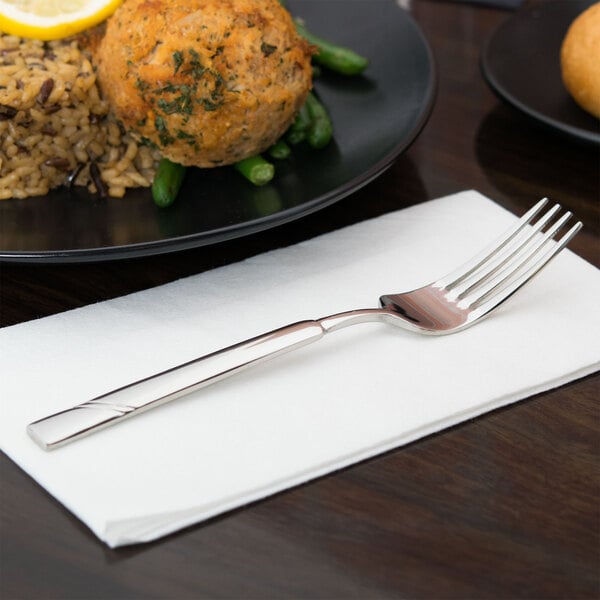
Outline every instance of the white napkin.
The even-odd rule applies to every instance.
[[[396,212],[295,245],[150,290],[0,330],[1,449],[112,547],[147,541],[398,446],[480,414],[596,371],[600,362],[598,300],[600,296],[599,270],[566,250],[530,284],[491,317],[467,331],[448,337],[424,337],[382,324],[364,324],[330,334],[325,339],[52,452],[44,452],[28,438],[24,428],[30,422],[146,376],[287,323],[354,308],[377,306],[379,295],[415,288],[449,271],[483,247],[514,222],[516,217],[473,190]]]

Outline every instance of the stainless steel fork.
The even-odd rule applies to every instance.
[[[298,322],[226,348],[118,389],[74,407],[30,424],[27,429],[31,437],[44,449],[48,450],[184,395],[229,376],[245,368],[320,339],[324,334],[358,323],[381,321],[421,334],[439,335],[457,332],[474,324],[490,313],[526,283],[558,254],[582,227],[579,221],[558,239],[554,239],[573,215],[567,211],[559,219],[560,205],[555,205],[540,216],[548,199],[543,199],[527,212],[516,224],[484,251],[456,270],[430,284],[412,291],[380,296],[380,307],[348,311],[318,319]]]

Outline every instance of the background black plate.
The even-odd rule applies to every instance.
[[[560,48],[569,26],[578,15],[593,4],[595,0],[557,0],[525,8],[508,19],[493,33],[483,47],[481,61],[484,77],[493,90],[503,99],[532,118],[553,129],[585,141],[600,143],[600,122],[576,104],[562,83],[560,65]]]
[[[353,78],[325,74],[316,81],[316,90],[332,115],[336,141],[320,152],[297,146],[292,160],[277,162],[277,174],[273,184],[256,189],[230,168],[190,171],[176,203],[171,208],[160,210],[153,205],[149,189],[130,190],[124,199],[97,199],[82,191],[70,193],[63,189],[55,190],[46,197],[0,201],[0,258],[5,261],[36,262],[79,262],[117,259],[156,254],[210,244],[260,231],[301,217],[341,199],[378,176],[410,145],[426,122],[433,104],[435,81],[433,62],[428,44],[412,18],[391,0],[298,0],[289,4],[292,13],[303,18],[313,32],[351,47],[370,58],[371,64],[363,77]]]

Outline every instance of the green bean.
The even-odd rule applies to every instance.
[[[307,140],[310,146],[319,149],[327,145],[331,140],[333,132],[333,128],[331,120],[325,108],[312,92],[307,96],[306,105],[311,121],[307,134]]]
[[[301,108],[289,129],[286,138],[289,143],[293,145],[296,145],[305,140],[307,132],[311,124],[311,118],[305,103]]]
[[[152,196],[156,205],[162,208],[170,206],[174,201],[181,187],[186,171],[186,167],[173,162],[165,158],[161,158],[152,186]]]
[[[291,150],[287,143],[282,139],[280,139],[268,150],[269,154],[272,158],[281,160],[289,157],[291,153]]]
[[[334,44],[315,35],[308,31],[304,25],[296,18],[295,23],[298,33],[317,48],[317,52],[313,57],[314,61],[332,70],[345,75],[356,75],[361,73],[365,70],[369,63],[368,59],[360,55],[348,48]]]
[[[289,130],[286,135],[286,140],[289,144],[294,145],[298,145],[306,139],[306,131],[295,131]]]
[[[236,170],[242,174],[248,180],[255,185],[260,186],[267,184],[273,178],[275,171],[274,166],[259,155],[257,155],[242,160],[234,164]]]

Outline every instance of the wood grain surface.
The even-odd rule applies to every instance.
[[[474,598],[597,599],[600,595],[600,443],[598,397],[600,377],[595,375],[502,409],[397,450],[185,530],[154,543],[111,551],[3,454],[0,458],[1,533],[0,595],[3,599],[266,598]],[[78,265],[0,265],[0,325],[8,326],[151,287],[321,234],[373,216],[469,188],[477,189],[519,215],[536,199],[545,195],[563,204],[584,221],[585,229],[569,246],[588,261],[598,265],[599,149],[545,130],[496,98],[485,84],[478,65],[481,43],[511,12],[469,3],[413,0],[411,11],[433,47],[438,71],[438,93],[432,117],[415,143],[384,175],[351,197],[301,220],[251,237],[178,253],[119,262]]]

